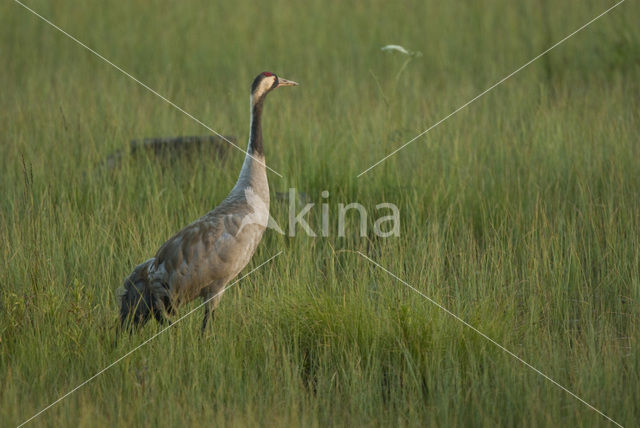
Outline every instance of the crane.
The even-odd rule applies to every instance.
[[[249,144],[237,182],[226,198],[214,209],[185,227],[164,243],[153,257],[135,267],[119,289],[121,327],[129,330],[144,325],[152,316],[163,325],[180,305],[200,297],[206,302],[201,330],[203,334],[220,301],[225,285],[235,277],[248,264],[261,240],[269,218],[269,191],[264,152],[261,121],[265,98],[272,90],[284,86],[295,86],[299,84],[264,71],[254,79],[251,88],[251,114]]]

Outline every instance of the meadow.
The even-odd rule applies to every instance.
[[[96,1],[81,2],[32,0],[24,3],[222,134],[236,136],[243,149],[248,135],[250,82],[264,69],[302,83],[270,95],[265,107],[264,138],[268,165],[284,177],[269,174],[272,195],[292,187],[331,207],[331,232],[329,237],[287,236],[268,230],[246,273],[282,250],[280,255],[224,293],[213,328],[200,339],[201,310],[189,316],[30,422],[34,426],[427,426],[616,426],[358,254],[358,250],[495,340],[620,424],[634,427],[640,419],[640,38],[638,3],[627,1],[383,163],[357,179],[365,169],[609,7],[612,1],[511,1],[310,2]],[[3,426],[18,425],[161,330],[155,322],[114,344],[117,315],[116,290],[135,265],[151,257],[166,238],[222,201],[236,180],[244,154],[232,148],[224,161],[212,156],[166,163],[151,156],[127,158],[113,171],[101,166],[105,158],[135,138],[210,134],[204,128],[14,2],[0,4],[0,421]],[[336,233],[337,203],[360,202],[372,213],[380,202],[396,203],[401,213],[400,237],[377,238],[370,223],[367,237],[360,237],[354,215],[343,238]],[[286,225],[288,205],[272,198],[272,217]],[[396,43],[423,54],[412,58],[380,47]],[[315,209],[307,219],[319,231],[320,209]],[[199,301],[180,309],[184,315]]]

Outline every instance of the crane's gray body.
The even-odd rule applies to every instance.
[[[181,304],[202,296],[206,300],[216,296],[210,302],[210,310],[215,309],[220,299],[222,290],[249,262],[262,238],[264,232],[269,214],[269,192],[265,166],[255,159],[247,156],[235,187],[219,206],[181,230],[161,246],[154,257],[137,266],[125,280],[121,294],[144,295],[146,290],[149,301],[134,301],[137,306],[147,305],[154,313],[145,314],[145,307],[139,307],[142,311],[137,322],[144,323],[153,314],[160,321]],[[125,317],[130,315],[133,308],[127,305]]]
[[[247,199],[247,193],[253,192],[264,201],[265,214],[268,219],[269,199],[267,177],[262,166],[262,174],[254,174],[250,181],[234,188],[227,198],[216,208],[176,234],[161,247],[149,267],[149,277],[151,281],[166,284],[173,299],[180,303],[184,301],[190,301],[199,296],[207,298],[215,295],[248,264],[262,238],[266,226],[257,222],[246,222],[256,214],[256,207],[251,205]]]

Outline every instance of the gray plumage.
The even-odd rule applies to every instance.
[[[291,86],[297,84],[266,72],[257,76],[252,85],[251,98],[251,124],[248,150],[238,179],[233,189],[220,205],[199,219],[184,228],[162,245],[154,257],[137,266],[125,280],[119,291],[121,325],[126,328],[143,325],[152,317],[163,324],[168,316],[174,314],[179,305],[201,297],[207,302],[202,327],[203,332],[220,300],[222,290],[249,262],[261,239],[269,218],[269,192],[262,141],[261,118],[264,99],[270,91],[280,86]]]

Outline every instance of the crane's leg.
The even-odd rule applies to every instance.
[[[201,329],[201,335],[203,335],[206,331],[210,319],[213,324],[215,310],[220,302],[221,296],[216,294],[212,286],[203,297],[204,301],[206,302],[205,307],[204,316]]]
[[[210,317],[211,319],[212,324],[214,320],[214,315],[215,309],[212,309],[210,303],[207,303],[205,306],[204,316],[201,329],[201,335],[205,335],[204,334],[206,330],[209,319]]]

